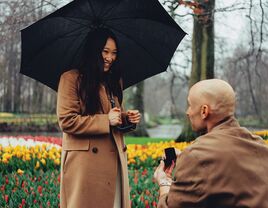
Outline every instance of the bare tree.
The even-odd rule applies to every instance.
[[[1,82],[3,89],[0,94],[0,98],[3,104],[0,107],[0,111],[15,112],[52,112],[55,107],[55,94],[52,90],[48,90],[45,86],[19,74],[20,62],[20,30],[30,24],[36,21],[55,9],[56,7],[53,0],[40,0],[36,1],[32,0],[7,0],[9,1],[0,0],[0,7],[1,14],[0,19],[0,42],[1,46],[0,53],[0,66]],[[51,105],[48,105],[49,101]]]
[[[239,114],[244,117],[247,115],[256,119],[260,125],[267,124],[267,112],[266,108],[267,100],[265,95],[268,93],[267,88],[267,54],[268,30],[267,26],[268,19],[267,12],[268,6],[267,2],[262,2],[262,0],[250,0],[247,5],[247,13],[246,18],[249,20],[245,31],[246,38],[243,45],[239,45],[232,57],[223,61],[228,67],[224,67],[226,77],[235,87],[239,97],[238,106],[240,110]],[[230,63],[227,65],[226,62]]]
[[[179,4],[187,6],[192,8],[194,21],[192,40],[192,65],[191,74],[189,82],[189,87],[190,87],[197,82],[203,79],[212,78],[214,77],[214,20],[215,4],[215,0],[206,0],[186,1],[180,0]],[[186,118],[185,120],[185,124],[183,129],[180,135],[177,140],[193,139],[196,135],[192,132],[190,124]]]

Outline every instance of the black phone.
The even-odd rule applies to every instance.
[[[128,131],[135,130],[136,126],[136,124],[133,124],[131,123],[125,126],[124,125],[116,126],[117,130],[121,131],[123,133],[130,132]]]
[[[122,133],[126,133],[132,130],[135,130],[136,128],[136,124],[129,122],[127,118],[125,122],[126,123],[116,126],[117,130],[121,131]]]
[[[169,147],[171,148],[165,148],[165,155],[166,157],[164,161],[165,165],[165,168],[167,168],[172,165],[172,161],[174,161],[174,163],[176,162],[176,158],[177,158],[175,150],[173,147]]]

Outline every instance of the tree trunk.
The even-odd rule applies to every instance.
[[[22,111],[22,105],[21,101],[22,101],[21,91],[22,77],[21,75],[17,73],[14,77],[15,77],[14,88],[15,93],[14,94],[14,111],[17,112],[17,113]]]
[[[3,96],[5,97],[4,102],[4,111],[8,112],[12,112],[13,108],[13,104],[12,97],[13,99],[12,92],[12,79],[13,75],[12,70],[12,64],[14,60],[13,45],[13,35],[11,35],[11,36],[8,43],[7,41],[6,52],[7,57],[9,57],[7,62],[6,69],[7,76],[6,83],[6,94]]]
[[[201,13],[194,15],[194,22],[192,44],[192,64],[191,75],[189,83],[189,88],[197,82],[206,79],[210,79],[214,77],[214,16],[215,0],[208,0],[210,1],[202,0],[198,0],[199,7]],[[186,122],[185,121],[184,127],[181,134],[177,139],[177,141],[187,140],[187,141],[195,139],[197,134],[194,133],[191,128],[190,123],[187,118],[185,118]]]
[[[131,93],[131,99],[129,99],[130,102],[133,109],[138,109],[140,112],[142,116],[141,119],[141,121],[137,126],[135,131],[131,132],[132,135],[137,136],[148,136],[148,134],[145,127],[144,112],[144,104],[143,100],[144,88],[144,82],[140,82],[134,87]]]

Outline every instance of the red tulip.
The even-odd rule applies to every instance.
[[[149,196],[150,195],[150,191],[148,189],[147,191],[146,189],[145,194]]]
[[[37,188],[40,195],[42,192],[42,186],[38,186],[38,188]]]
[[[24,188],[25,186],[25,181],[22,181],[21,187]]]
[[[149,203],[149,201],[147,200],[144,201],[145,207],[146,208],[150,208]]]
[[[9,197],[8,195],[5,195],[4,198],[6,202],[7,203],[8,203]]]
[[[157,207],[157,203],[154,201],[153,200],[152,205],[153,207]]]
[[[144,169],[142,173],[143,176],[148,174],[146,173],[148,172],[147,169]]]
[[[22,206],[24,206],[26,202],[25,199],[22,199],[22,204],[21,202]]]
[[[5,185],[2,185],[0,189],[1,191],[5,191]]]

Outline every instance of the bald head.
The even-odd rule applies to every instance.
[[[197,83],[191,87],[189,94],[189,96],[192,96],[192,99],[197,101],[201,105],[208,105],[209,107],[210,118],[217,120],[223,119],[224,118],[228,116],[234,115],[235,107],[235,94],[233,88],[226,82],[222,80],[218,79],[210,79],[206,80],[203,80]]]

